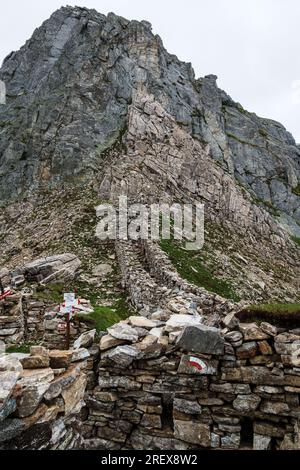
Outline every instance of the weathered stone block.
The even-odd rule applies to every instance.
[[[289,406],[285,403],[269,401],[264,401],[260,406],[260,411],[261,411],[268,414],[281,415],[287,415],[289,412]]]
[[[256,323],[241,323],[239,326],[240,330],[243,334],[244,336],[244,340],[246,341],[263,340],[268,338],[269,337],[261,328],[260,329]]]
[[[230,434],[223,437],[221,437],[221,447],[225,449],[238,449],[240,445],[240,434],[238,433],[232,433],[234,434]]]
[[[50,362],[50,367],[54,369],[64,368],[68,368],[71,362],[73,352],[71,351],[67,351],[53,350],[49,352]]]
[[[207,424],[198,423],[193,421],[184,421],[174,420],[174,437],[181,440],[185,442],[198,445],[202,447],[210,447],[211,439],[210,426]]]
[[[240,359],[244,359],[251,358],[255,356],[257,351],[257,343],[253,341],[254,342],[249,342],[243,343],[243,345],[242,346],[237,348],[236,353],[238,358]]]
[[[197,326],[187,326],[177,340],[176,345],[185,351],[198,353],[220,355],[224,353],[225,343],[224,339],[221,335],[219,330],[215,328],[204,326],[206,325],[201,325]]]
[[[253,445],[253,450],[269,450],[271,442],[271,437],[260,435],[258,434],[254,434]]]
[[[21,362],[24,369],[31,369],[48,368],[50,363],[50,359],[49,356],[30,356],[25,358],[21,359]]]
[[[141,426],[147,428],[157,428],[161,429],[162,425],[161,421],[161,417],[159,415],[151,414],[144,414],[140,423]]]
[[[124,344],[125,340],[121,340],[117,339],[110,335],[106,335],[102,337],[100,341],[100,349],[101,351],[105,351],[117,346],[121,344]]]
[[[202,408],[198,403],[196,400],[192,401],[178,398],[175,398],[174,401],[173,405],[174,409],[183,413],[191,415],[197,414],[201,414],[202,412]]]
[[[236,399],[233,402],[233,406],[236,410],[244,413],[247,412],[255,411],[258,407],[260,402],[261,402],[261,398],[259,396],[252,394],[248,394],[246,395],[238,395]]]

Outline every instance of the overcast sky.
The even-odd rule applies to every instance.
[[[197,77],[213,73],[219,76],[218,85],[250,111],[282,122],[295,138],[300,143],[300,7],[300,0],[134,0],[79,0],[75,1],[45,0],[11,0],[0,5],[0,63],[11,50],[18,50],[31,35],[33,31],[59,7],[69,4],[94,8],[105,14],[112,11],[129,19],[146,19],[152,23],[154,32],[161,36],[167,49],[178,56],[181,60],[192,62]]]

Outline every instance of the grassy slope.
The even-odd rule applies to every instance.
[[[99,332],[102,331],[106,331],[109,327],[118,322],[127,318],[130,316],[130,312],[126,303],[126,300],[124,296],[122,296],[114,303],[113,307],[101,306],[98,305],[94,306],[94,312],[87,315],[79,314],[75,317],[78,318],[82,321],[88,323]]]
[[[91,326],[91,328],[96,328],[98,332],[107,330],[111,326],[116,323],[127,318],[132,314],[126,300],[126,292],[116,294],[111,306],[100,305],[101,301],[102,293],[92,286],[78,281],[69,286],[62,284],[54,284],[43,287],[39,286],[37,290],[37,297],[39,300],[52,302],[59,304],[63,302],[63,294],[67,291],[75,291],[79,297],[89,299],[95,312],[87,315],[83,314],[77,314],[76,316],[80,321],[85,322]]]
[[[207,291],[216,293],[223,297],[237,301],[241,300],[229,282],[215,277],[199,258],[199,252],[186,251],[172,240],[161,240],[161,247],[168,255],[173,264],[181,276],[189,282],[201,287],[204,287]]]
[[[246,322],[254,322],[259,323],[263,321],[266,321],[277,326],[296,328],[300,327],[300,303],[288,303],[284,304],[274,303],[269,304],[250,305],[238,314],[239,320]]]

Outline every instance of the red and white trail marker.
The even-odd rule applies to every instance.
[[[204,371],[207,367],[206,363],[202,360],[199,358],[190,356],[188,363],[191,367],[195,367],[196,368],[200,371]]]
[[[3,300],[8,297],[12,295],[13,295],[13,293],[10,289],[6,289],[3,294],[0,294],[0,301]]]

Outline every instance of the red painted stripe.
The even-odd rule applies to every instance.
[[[2,295],[0,296],[0,300],[2,300],[9,296],[13,294],[11,291],[8,291],[6,292]]]
[[[197,369],[201,371],[202,370],[203,370],[202,366],[199,364],[195,362],[191,361],[189,361],[189,364],[192,366],[197,368]]]

